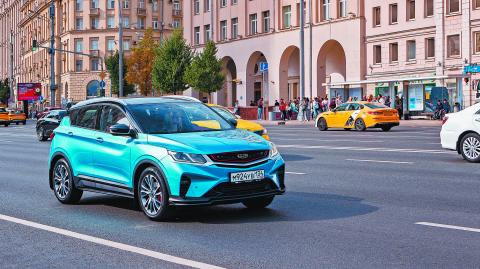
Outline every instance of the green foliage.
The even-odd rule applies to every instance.
[[[9,82],[8,78],[4,80],[0,80],[0,103],[7,104],[8,104],[8,100],[10,97],[10,93]]]
[[[222,67],[221,60],[217,59],[216,55],[217,53],[217,49],[213,41],[208,41],[202,53],[197,54],[193,59],[191,65],[187,69],[185,76],[185,81],[193,88],[201,92],[210,94],[219,90],[223,87],[225,80],[225,76],[222,72]]]
[[[156,55],[153,68],[152,78],[154,89],[163,93],[171,93],[176,94],[185,90],[188,88],[187,84],[184,79],[184,74],[191,62],[192,58],[192,50],[186,43],[180,30],[176,30],[172,35],[164,41],[156,51]]]
[[[119,59],[120,57],[118,51],[116,51],[115,54],[105,58],[105,63],[108,74],[109,72],[109,76],[111,83],[111,89],[113,94],[117,94],[118,96],[119,88]],[[124,81],[124,96],[131,94],[135,92],[133,85],[128,84],[125,79],[127,68],[125,58],[124,59],[123,71]]]

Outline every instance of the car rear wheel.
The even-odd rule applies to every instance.
[[[252,209],[261,209],[266,207],[271,204],[274,199],[274,196],[268,196],[266,197],[262,197],[249,199],[242,202],[247,208]]]
[[[380,128],[383,130],[381,131],[387,132],[391,130],[392,128],[392,126],[384,126]]]
[[[45,135],[44,129],[43,127],[39,127],[37,130],[37,137],[39,141],[46,141],[47,139],[47,137]]]
[[[328,128],[327,123],[325,119],[326,118],[320,118],[318,121],[317,125],[319,130],[322,131],[326,131]]]
[[[364,131],[366,130],[365,121],[364,123],[363,119],[357,119],[355,122],[355,129],[358,131]]]
[[[8,127],[10,125],[8,123],[4,123],[4,127]]]
[[[24,125],[26,125],[26,120],[25,120],[21,123]]]
[[[53,190],[56,197],[61,203],[68,204],[77,203],[81,198],[83,191],[76,188],[73,181],[73,174],[71,169],[69,165],[65,159],[59,159],[54,166],[52,178],[53,182]]]
[[[153,167],[149,167],[144,170],[141,174],[137,186],[137,191],[138,203],[140,207],[144,213],[147,217],[153,220],[164,220],[168,218],[168,214],[170,210],[168,203],[169,197],[168,191],[166,184],[162,175],[157,169]]]
[[[480,162],[480,136],[475,133],[471,133],[464,136],[461,142],[460,151],[464,159],[468,161],[469,162],[476,163]]]
[[[19,125],[19,122],[15,122],[16,125]]]

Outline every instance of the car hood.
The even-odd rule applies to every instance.
[[[170,134],[148,134],[148,143],[152,145],[161,147],[170,150],[190,153],[205,154],[209,154],[223,152],[229,152],[255,150],[265,150],[270,148],[269,142],[258,136],[250,132],[244,130],[234,129],[235,130],[203,132],[186,133]]]

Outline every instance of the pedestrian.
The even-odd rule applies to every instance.
[[[319,115],[320,111],[320,107],[319,98],[317,97],[315,97],[313,101],[313,119],[317,119],[315,118]]]
[[[277,107],[281,106],[280,105],[278,101],[279,100],[275,100],[274,106]]]
[[[263,117],[263,98],[260,98],[258,101],[257,110],[258,116],[258,120],[262,120],[263,119],[262,115]]]
[[[331,98],[329,105],[329,109],[332,110],[334,110],[336,107],[336,98]]]
[[[443,102],[443,109],[445,110],[445,114],[451,113],[450,112],[451,108],[449,102],[448,104],[448,100],[446,99],[444,99]]]
[[[391,105],[391,101],[389,96],[386,96],[384,104],[386,105],[384,106],[390,107]]]
[[[290,119],[295,119],[298,114],[299,110],[298,111],[298,106],[296,102],[297,101],[291,101],[290,106]]]
[[[311,103],[309,98],[307,98],[309,97],[305,98],[305,106],[306,104],[305,111],[305,121],[309,121],[311,117],[312,107],[312,103]]]
[[[380,93],[378,97],[378,102],[381,104],[385,104],[385,99]]]
[[[283,97],[281,100],[280,98],[279,108],[281,113],[281,117],[283,121],[286,121],[287,117],[287,104],[285,103]]]
[[[329,103],[329,102],[327,95],[324,99],[323,97],[322,104],[322,108],[323,112],[328,111]]]
[[[254,101],[252,100],[251,99],[250,106],[256,106]]]
[[[347,102],[352,102],[353,100],[354,99],[350,96],[349,98],[348,96]]]
[[[399,116],[399,119],[401,119],[403,114],[403,104],[401,98],[398,96],[396,96],[395,99],[395,108],[398,112]]]
[[[234,108],[233,112],[235,115],[239,115],[239,102],[237,99],[234,104]]]

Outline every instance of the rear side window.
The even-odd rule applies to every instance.
[[[84,128],[91,129],[95,129],[98,111],[98,106],[87,106],[89,107],[80,108],[72,120],[72,125],[73,125]]]
[[[379,103],[367,103],[364,105],[372,109],[384,108],[388,108],[388,107]]]

